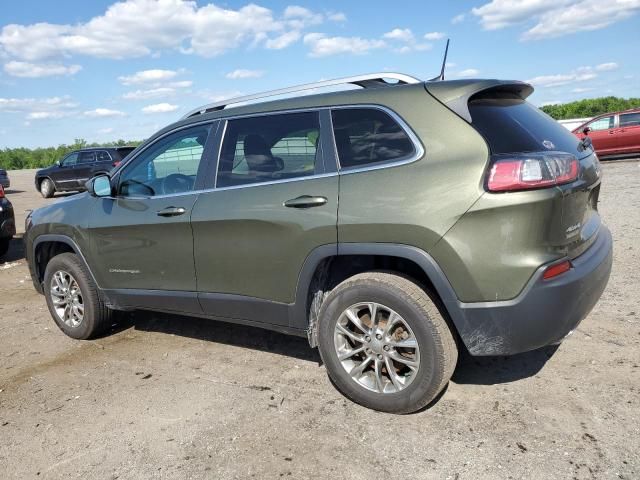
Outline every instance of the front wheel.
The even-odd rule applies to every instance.
[[[50,198],[54,195],[55,191],[55,187],[53,183],[50,179],[46,178],[44,179],[43,179],[40,185],[40,191],[41,195],[45,198]]]
[[[47,265],[44,277],[44,292],[49,310],[57,326],[67,335],[76,339],[88,339],[97,336],[110,327],[113,319],[113,312],[105,306],[101,296],[91,276],[77,255],[70,253],[63,253],[51,259]]]
[[[453,373],[457,360],[457,347],[452,333],[437,307],[424,290],[407,278],[385,272],[368,272],[351,277],[337,286],[329,295],[321,307],[318,341],[320,353],[329,375],[334,384],[345,396],[366,407],[390,413],[411,413],[424,407],[442,391]]]

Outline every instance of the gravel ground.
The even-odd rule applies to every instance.
[[[593,312],[561,346],[508,358],[462,358],[445,393],[425,411],[409,416],[394,416],[367,410],[344,399],[329,383],[316,351],[309,349],[305,340],[239,326],[150,313],[135,313],[127,324],[101,340],[81,342],[66,338],[51,320],[43,298],[33,290],[18,239],[0,269],[0,471],[3,478],[81,478],[85,479],[214,478],[304,479],[435,478],[468,479],[501,478],[640,478],[640,180],[640,161],[605,163],[600,209],[615,238],[614,268],[609,286]],[[45,203],[33,189],[33,171],[9,172],[14,186],[8,193],[17,211],[17,224],[21,229],[25,210]]]

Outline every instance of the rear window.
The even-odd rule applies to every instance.
[[[529,103],[521,99],[505,98],[483,98],[470,101],[468,106],[472,119],[472,124],[484,137],[488,143],[492,153],[496,154],[550,150],[566,152],[576,155],[584,156],[584,152],[578,150],[579,140],[565,128],[543,112]]]

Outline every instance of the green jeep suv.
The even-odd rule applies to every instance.
[[[321,82],[203,106],[155,134],[109,174],[95,177],[87,183],[87,191],[36,210],[27,219],[25,242],[34,287],[45,296],[52,317],[63,332],[76,339],[89,339],[111,327],[114,311],[139,309],[182,314],[255,326],[308,337],[311,347],[317,346],[332,382],[345,396],[367,407],[402,414],[423,408],[443,390],[455,368],[459,348],[473,355],[509,355],[560,342],[591,311],[607,284],[612,262],[612,240],[597,211],[601,179],[600,164],[588,141],[581,141],[525,100],[534,89],[518,81],[470,80],[423,82],[407,75],[386,73]],[[362,88],[309,95],[294,92],[349,83]],[[265,101],[269,97],[285,94],[289,98]]]

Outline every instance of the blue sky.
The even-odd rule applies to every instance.
[[[385,70],[411,74],[425,79],[437,75],[447,36],[452,40],[446,77],[510,78],[531,81],[537,90],[530,99],[537,105],[608,95],[640,97],[640,0],[583,0],[369,1],[280,2],[259,0],[255,3],[166,0],[66,0],[46,1],[23,0],[4,4],[0,13],[0,148],[46,146],[70,143],[76,138],[97,141],[145,138],[196,106],[228,97],[336,77]]]

